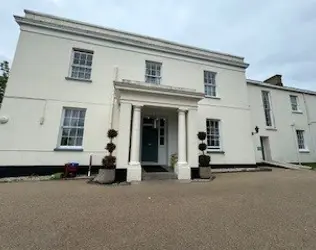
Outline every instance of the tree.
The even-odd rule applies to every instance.
[[[0,63],[0,71],[2,71],[2,75],[0,75],[0,105],[1,105],[5,91],[7,83],[9,76],[9,74],[10,70],[8,61],[2,61],[4,62]]]

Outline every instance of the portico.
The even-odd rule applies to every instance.
[[[176,88],[167,86],[148,84],[139,82],[123,81],[121,82],[115,82],[116,97],[119,104],[119,130],[117,156],[117,168],[127,168],[127,181],[141,181],[142,171],[142,160],[153,160],[154,165],[156,157],[151,158],[147,155],[146,157],[142,154],[151,154],[143,149],[142,139],[144,135],[143,126],[144,118],[149,121],[153,120],[153,126],[155,127],[157,122],[160,129],[158,131],[157,140],[154,137],[149,143],[151,147],[153,142],[157,141],[158,144],[157,150],[161,151],[157,160],[157,164],[164,162],[170,166],[170,154],[175,153],[179,156],[174,169],[178,179],[191,179],[191,167],[198,167],[197,130],[197,102],[203,98],[204,94],[191,89]],[[151,136],[155,137],[155,131],[151,134],[146,132],[145,136]],[[162,123],[166,127],[161,128]]]

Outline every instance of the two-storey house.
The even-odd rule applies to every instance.
[[[256,162],[269,161],[273,161],[299,163],[311,163],[316,161],[316,92],[289,87],[283,86],[282,80],[280,74],[261,82],[247,79],[249,100],[251,108],[252,126],[256,126],[260,128],[259,133],[253,136],[253,142],[255,146],[256,158]]]
[[[251,116],[245,72],[248,65],[242,57],[206,50],[149,37],[120,31],[31,11],[25,11],[25,16],[14,16],[21,30],[8,84],[0,114],[0,166],[61,166],[68,161],[75,161],[82,165],[88,165],[91,154],[95,165],[99,165],[105,152],[107,130],[111,128],[118,130],[117,147],[117,169],[126,169],[128,181],[141,180],[142,165],[160,165],[169,166],[172,155],[176,154],[178,159],[175,169],[178,179],[190,179],[191,168],[198,168],[198,130],[207,132],[208,152],[211,156],[213,164],[254,165],[256,161],[253,143]]]

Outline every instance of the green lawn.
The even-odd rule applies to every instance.
[[[316,170],[316,163],[305,163],[301,164],[304,165],[312,167],[313,170]]]

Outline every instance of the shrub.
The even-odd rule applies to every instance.
[[[116,149],[116,145],[112,142],[115,137],[117,137],[118,133],[116,130],[112,129],[109,129],[107,135],[110,140],[109,144],[108,142],[105,148],[109,153],[109,155],[105,156],[102,160],[102,166],[101,168],[109,169],[113,169],[115,168],[116,158],[115,156],[112,156],[113,151]]]
[[[117,137],[118,133],[116,130],[112,129],[111,129],[107,131],[109,132],[107,134],[108,138],[112,139],[116,137]]]
[[[208,155],[200,155],[199,158],[199,163],[201,167],[208,167],[210,162],[210,156]]]
[[[107,152],[114,153],[112,152],[116,149],[116,145],[113,143],[111,142],[107,144],[106,149],[109,151]]]
[[[205,155],[205,152],[204,152],[207,148],[207,144],[203,142],[206,138],[206,133],[204,132],[199,132],[197,135],[201,142],[198,146],[199,150],[203,153],[200,155],[199,156],[199,166],[202,167],[209,167],[210,165],[210,161],[211,159],[209,155]]]
[[[109,155],[107,156],[105,156],[102,160],[102,164],[105,168],[109,169],[113,169],[115,168],[116,158],[115,156]]]
[[[206,139],[206,133],[204,132],[199,132],[198,135],[198,139],[202,141]]]
[[[174,168],[178,160],[178,155],[175,153],[171,155],[171,161],[170,159],[171,165],[173,168]]]
[[[199,150],[201,151],[205,151],[207,149],[207,145],[204,143],[200,143],[199,146]]]

